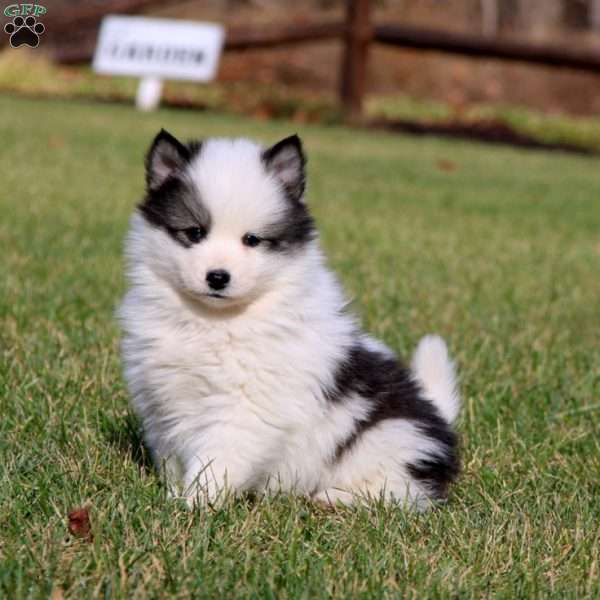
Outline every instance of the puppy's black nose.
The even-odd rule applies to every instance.
[[[206,280],[210,288],[217,291],[222,290],[227,286],[230,280],[230,274],[226,270],[220,269],[209,271],[206,276]]]

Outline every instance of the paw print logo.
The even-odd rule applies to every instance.
[[[10,45],[15,48],[25,45],[35,49],[39,44],[39,36],[44,33],[45,27],[41,22],[37,22],[36,18],[32,16],[25,18],[18,16],[4,26],[4,31],[10,35]]]

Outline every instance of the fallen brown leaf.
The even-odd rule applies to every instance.
[[[54,587],[52,590],[50,597],[50,600],[63,600],[64,596],[63,588],[59,587]]]
[[[57,149],[61,148],[65,146],[65,140],[63,137],[55,135],[51,135],[48,139],[48,147],[51,149]]]
[[[93,537],[91,530],[91,526],[89,513],[89,509],[85,507],[81,507],[70,511],[68,515],[68,530],[75,537],[92,541]]]
[[[439,159],[436,163],[437,167],[441,170],[447,172],[451,172],[455,171],[458,167],[458,166],[454,161],[446,159]]]

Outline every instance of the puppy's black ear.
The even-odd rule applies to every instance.
[[[306,159],[304,155],[300,138],[296,134],[282,140],[270,148],[264,151],[262,156],[267,172],[271,174],[278,180],[286,194],[293,201],[303,202],[303,198],[305,187],[305,169]]]
[[[182,144],[174,137],[163,128],[155,138],[146,156],[146,182],[149,190],[156,189],[173,173],[177,170],[182,168],[190,161],[190,153],[187,147]]]

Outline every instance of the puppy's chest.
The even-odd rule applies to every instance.
[[[293,339],[285,336],[275,329],[261,332],[250,329],[239,331],[209,327],[179,338],[170,333],[162,337],[153,349],[149,373],[158,373],[162,380],[162,385],[168,395],[181,393],[198,401],[200,407],[202,402],[222,398],[226,405],[228,399],[273,411],[302,401],[319,380],[322,365],[312,344],[302,334]]]

